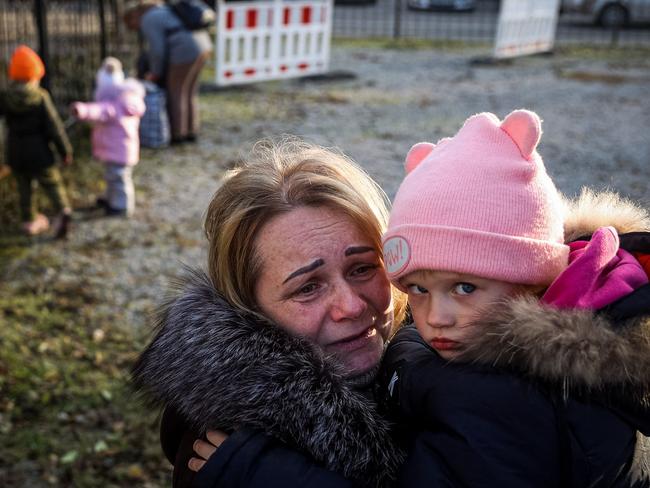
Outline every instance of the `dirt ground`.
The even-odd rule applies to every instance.
[[[453,135],[470,114],[488,110],[502,117],[514,109],[524,107],[538,112],[544,121],[540,152],[559,189],[568,195],[575,195],[584,186],[613,189],[628,197],[650,204],[650,97],[650,58],[645,51],[578,51],[525,58],[502,64],[476,64],[478,52],[470,50],[390,49],[362,45],[338,46],[332,50],[331,72],[352,75],[317,81],[283,81],[202,93],[201,98],[203,129],[199,144],[155,151],[145,150],[135,172],[138,207],[133,219],[77,221],[71,239],[65,243],[34,245],[28,254],[49,254],[54,261],[66,261],[61,271],[39,279],[82,281],[103,291],[105,307],[117,307],[127,313],[126,322],[133,327],[147,327],[147,314],[160,297],[169,277],[179,273],[181,263],[199,267],[204,261],[204,240],[201,229],[202,216],[224,170],[234,164],[259,138],[291,133],[324,145],[338,147],[358,161],[375,178],[392,198],[402,178],[402,160],[412,144]],[[24,277],[19,259],[8,270],[10,282],[17,283]]]

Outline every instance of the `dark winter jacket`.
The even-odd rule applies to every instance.
[[[382,486],[389,483],[401,459],[391,440],[388,424],[377,412],[374,402],[362,393],[353,389],[342,376],[340,366],[307,341],[290,335],[275,325],[256,316],[233,308],[219,296],[205,275],[196,273],[189,276],[179,296],[163,307],[157,335],[139,358],[134,370],[135,383],[148,392],[153,399],[168,409],[163,419],[162,438],[167,456],[176,462],[179,452],[186,457],[176,465],[176,486],[187,486],[187,452],[196,437],[210,429],[219,429],[234,433],[212,457],[205,486],[241,486],[245,477],[248,486],[327,486],[334,480],[346,484],[342,476],[361,486]]]
[[[7,126],[6,153],[8,165],[17,173],[30,173],[37,172],[50,166],[55,163],[52,144],[62,158],[72,154],[72,149],[61,120],[47,91],[37,85],[21,83],[12,83],[6,91],[0,93],[0,117],[5,116]]]
[[[408,457],[399,474],[400,486],[537,487],[611,487],[650,486],[648,438],[650,431],[650,285],[646,285],[599,312],[553,309],[532,298],[519,298],[506,301],[477,319],[470,348],[452,364],[444,360],[422,340],[413,325],[400,330],[390,343],[382,364],[381,381],[387,404],[402,427],[398,432],[406,441]],[[595,196],[587,193],[574,204],[566,232],[568,239],[587,236],[597,228],[612,224],[620,234],[621,246],[630,251],[650,253],[650,222],[645,214],[607,195]]]

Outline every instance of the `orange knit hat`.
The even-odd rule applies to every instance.
[[[25,45],[19,45],[13,53],[9,66],[9,79],[17,81],[24,81],[39,80],[45,75],[45,67],[40,57],[32,49]]]

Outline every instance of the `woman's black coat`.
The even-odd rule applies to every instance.
[[[180,294],[163,307],[160,315],[157,334],[134,366],[134,381],[155,403],[166,406],[161,435],[167,456],[175,465],[175,486],[186,486],[192,476],[186,466],[193,440],[210,430],[238,431],[227,440],[210,462],[218,462],[221,472],[214,478],[216,486],[239,486],[241,478],[247,480],[246,486],[268,486],[270,473],[276,473],[275,480],[287,475],[286,485],[301,486],[305,479],[313,486],[335,478],[335,473],[361,486],[384,486],[390,484],[402,458],[391,437],[388,421],[381,416],[370,396],[352,387],[341,373],[340,365],[324,355],[308,341],[292,336],[277,326],[252,314],[236,310],[217,294],[208,277],[201,273],[191,273],[182,285]],[[290,458],[282,463],[275,462],[279,456]],[[254,470],[240,474],[243,468]]]

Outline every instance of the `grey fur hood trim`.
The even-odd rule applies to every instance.
[[[638,401],[650,393],[650,317],[639,318],[615,326],[605,316],[582,310],[560,310],[541,304],[534,296],[504,301],[491,309],[472,325],[476,334],[461,359],[514,370],[547,383],[560,384],[568,394],[569,390],[591,391],[627,391]]]
[[[339,366],[306,341],[292,336],[273,324],[234,308],[218,295],[207,276],[201,272],[193,272],[186,277],[180,295],[164,305],[158,317],[157,334],[139,358],[133,370],[133,378],[136,385],[158,403],[172,406],[200,432],[212,429],[232,430],[242,426],[263,431],[309,455],[326,468],[337,472],[361,485],[382,486],[390,483],[402,458],[390,439],[388,423],[378,414],[374,403],[346,383]]]
[[[560,310],[541,304],[533,298],[519,298],[505,301],[492,309],[476,322],[471,346],[463,354],[464,360],[510,368],[545,382],[560,383],[567,393],[570,389],[597,391],[625,390],[638,400],[650,394],[650,317],[639,318],[616,324],[609,321],[606,316],[587,311],[575,310]],[[579,197],[567,203],[567,214],[565,222],[565,242],[569,242],[591,234],[600,227],[613,226],[619,234],[650,231],[650,217],[646,210],[612,192],[597,193],[584,188]]]

